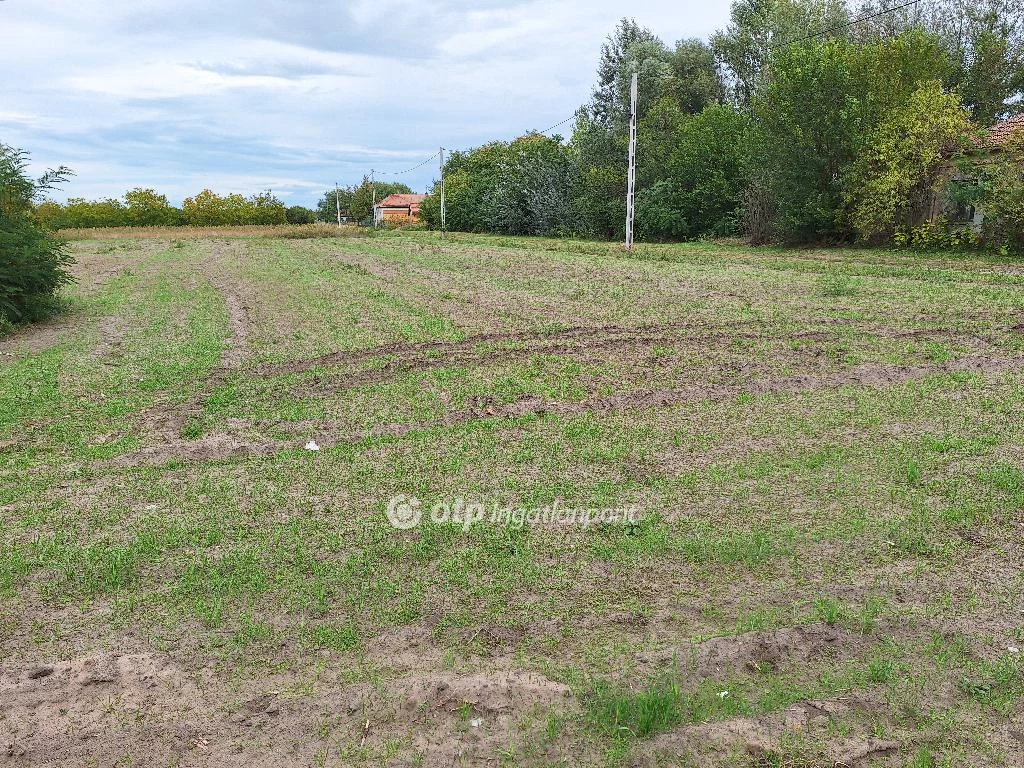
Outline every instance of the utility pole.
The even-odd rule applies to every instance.
[[[441,236],[443,239],[445,232],[445,200],[444,177],[444,148],[441,146],[439,155],[440,181],[440,216]]]
[[[336,182],[336,203],[337,225],[340,228],[342,225],[340,210],[340,198],[339,191],[338,182]]]
[[[375,170],[371,168],[371,210],[373,221],[373,227],[377,228],[377,221],[375,197]]]
[[[628,252],[632,250],[634,238],[634,197],[636,173],[637,116],[638,86],[638,74],[634,71],[631,82],[631,111],[629,141],[627,204],[625,239],[625,246]]]

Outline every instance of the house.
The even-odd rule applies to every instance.
[[[953,187],[968,187],[978,185],[978,179],[960,173],[954,164],[949,163],[944,170],[943,175],[946,181],[940,192],[932,196],[930,209],[926,218],[932,221],[943,218],[955,227],[980,231],[984,220],[984,212],[980,207],[964,203],[958,203],[950,199],[950,193]],[[1011,136],[1024,131],[1024,113],[998,123],[987,131],[986,138],[983,144],[969,154],[980,164],[984,164],[989,157],[1000,152],[1009,143]]]
[[[392,194],[379,201],[374,207],[374,225],[385,223],[411,223],[419,220],[420,210],[420,205],[427,195],[423,194]]]
[[[1024,113],[1001,122],[992,127],[988,133],[988,142],[993,151],[997,151],[1006,146],[1010,139],[1011,135],[1019,131],[1024,131]]]

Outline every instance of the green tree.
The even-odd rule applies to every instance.
[[[351,216],[351,204],[356,188],[351,186],[328,189],[317,203],[316,218],[321,221],[330,222],[336,222],[339,208],[342,216],[347,217]]]
[[[166,196],[158,193],[152,189],[136,188],[124,194],[125,205],[125,226],[173,226],[181,223],[181,212],[170,205]]]
[[[63,245],[36,218],[34,204],[42,194],[68,178],[71,172],[63,167],[48,172],[39,180],[32,180],[26,173],[28,155],[24,152],[0,143],[0,318],[9,323],[37,319],[53,308],[53,297],[59,288],[72,280],[67,268],[72,262]]]
[[[884,13],[896,5],[896,0],[862,0],[856,15],[875,15],[870,21],[856,25],[857,40],[864,42],[893,39],[913,30],[921,30],[936,36],[953,65],[943,80],[945,86],[958,92],[977,123],[987,127],[1007,114],[1019,112],[1024,106],[1024,5],[1017,0],[923,0],[911,6]]]
[[[590,117],[597,123],[606,125],[628,119],[629,100],[628,91],[623,90],[623,74],[637,58],[636,50],[664,49],[664,45],[649,29],[642,27],[633,19],[623,18],[601,47],[597,84],[593,92],[589,110]],[[646,48],[649,44],[654,48]]]
[[[685,118],[677,128],[672,151],[666,160],[664,178],[641,191],[637,198],[637,235],[643,239],[665,240],[691,238],[706,234],[722,236],[737,233],[747,174],[749,120],[742,111],[727,105],[711,105],[697,115]]]
[[[949,60],[935,36],[916,29],[897,38],[865,44],[839,40],[805,42],[775,51],[770,62],[770,75],[752,102],[751,186],[746,195],[747,232],[756,239],[773,238],[789,242],[844,241],[853,237],[849,214],[853,164],[878,136],[879,127],[891,119],[895,111],[902,110],[922,85],[940,78],[950,67]]]
[[[127,225],[126,207],[123,201],[119,199],[109,198],[91,201],[80,198],[71,198],[64,207],[63,214],[60,219],[60,228],[69,228],[119,227]]]
[[[450,230],[528,235],[560,235],[578,231],[578,218],[573,210],[578,180],[574,153],[558,138],[532,132],[511,142],[494,142],[468,152],[454,152],[445,162],[446,225]],[[427,225],[437,229],[440,223],[439,197],[436,185],[421,207],[421,215]]]
[[[735,98],[741,103],[747,103],[761,90],[763,73],[774,51],[809,35],[831,29],[825,37],[845,38],[846,30],[843,26],[850,19],[845,0],[736,0],[731,6],[731,19],[728,27],[712,36],[711,45],[726,72]]]
[[[678,41],[674,50],[668,57],[672,75],[670,90],[674,100],[682,111],[688,114],[697,114],[710,105],[723,102],[726,97],[726,87],[714,51],[710,45],[699,39],[692,38]]]
[[[288,224],[310,224],[316,221],[317,216],[317,212],[304,206],[289,206],[286,211],[286,219]]]
[[[792,242],[842,239],[843,172],[858,150],[862,101],[856,98],[850,46],[842,41],[789,46],[773,56],[771,80],[753,101],[752,160],[752,189],[748,197],[748,221],[765,222],[763,231],[755,231],[748,222],[748,230],[755,240],[776,239]]]
[[[207,189],[194,196],[184,200],[182,208],[183,218],[188,225],[197,227],[208,226],[270,225],[284,224],[287,222],[285,206],[269,192],[255,195],[247,198],[240,194],[219,195]]]

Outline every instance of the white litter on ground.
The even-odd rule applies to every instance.
[[[319,445],[317,444],[315,440],[311,440],[305,445],[305,449],[309,451],[319,451],[320,449]]]

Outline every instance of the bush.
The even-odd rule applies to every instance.
[[[897,231],[891,239],[894,247],[922,251],[960,251],[979,250],[983,245],[982,238],[971,229],[952,229],[945,218],[939,218],[910,229]]]
[[[42,193],[71,175],[66,168],[50,171],[35,182],[26,175],[27,156],[25,152],[0,143],[0,317],[7,323],[37,320],[54,307],[56,290],[73,279],[65,268],[72,262],[63,245],[35,216],[34,203]]]

